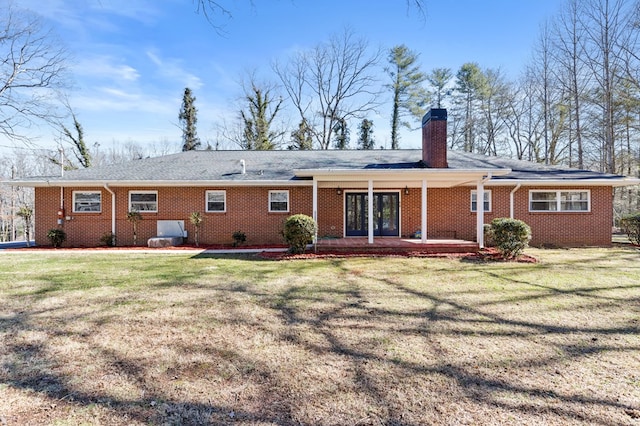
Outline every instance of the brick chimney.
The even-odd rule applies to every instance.
[[[422,162],[429,168],[448,168],[447,157],[447,109],[432,109],[425,114],[422,120]]]

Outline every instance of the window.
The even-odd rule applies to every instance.
[[[129,192],[129,211],[138,211],[144,213],[154,213],[158,211],[157,191],[138,191],[134,192]]]
[[[486,212],[490,212],[491,210],[491,190],[485,190],[484,193],[484,211]],[[472,213],[477,211],[477,191],[472,189],[471,194],[471,209]]]
[[[581,191],[548,191],[536,190],[530,192],[530,211],[534,212],[538,211],[542,212],[546,211],[557,212],[590,212],[590,192],[585,190]]]
[[[73,191],[73,212],[76,213],[88,212],[99,213],[101,212],[101,191],[88,191],[84,192],[78,191]]]
[[[215,191],[206,191],[206,212],[226,212],[226,191]]]
[[[275,191],[269,191],[269,212],[289,212],[289,191]]]

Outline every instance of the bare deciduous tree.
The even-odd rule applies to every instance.
[[[20,11],[10,5],[0,12],[0,133],[10,139],[25,142],[30,141],[26,130],[35,122],[43,120],[53,124],[61,118],[55,106],[59,89],[65,88],[66,79],[65,64],[67,57],[65,51],[50,31],[43,28],[38,18],[26,12]]]
[[[338,123],[348,121],[352,118],[362,118],[366,113],[374,110],[379,104],[379,87],[373,73],[380,60],[381,53],[380,49],[370,52],[367,41],[357,38],[349,29],[339,36],[334,36],[326,43],[320,44],[310,51],[300,52],[284,66],[276,64],[273,69],[279,77],[291,101],[303,120],[316,128],[314,133],[318,146],[322,149],[329,149],[334,131]]]

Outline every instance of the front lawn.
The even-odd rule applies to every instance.
[[[185,253],[22,252],[0,253],[0,425],[45,424],[63,425],[92,424],[396,425],[451,424],[563,424],[640,425],[640,250],[618,249],[528,250],[540,263],[478,263],[459,259],[409,258],[366,258],[277,261],[262,260],[252,255],[210,257]]]

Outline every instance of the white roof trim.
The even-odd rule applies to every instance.
[[[428,168],[420,169],[382,169],[298,169],[294,170],[294,174],[298,177],[312,177],[318,180],[330,181],[347,180],[351,179],[360,181],[365,180],[370,178],[376,180],[395,180],[420,179],[425,178],[429,180],[445,180],[449,181],[453,179],[474,180],[483,178],[487,176],[500,176],[510,174],[512,169],[432,169]]]
[[[249,180],[241,181],[213,180],[207,181],[203,180],[191,181],[169,180],[155,180],[151,181],[125,180],[120,181],[116,180],[90,180],[86,181],[80,180],[61,180],[57,179],[51,180],[42,179],[36,180],[6,181],[6,183],[13,186],[38,187],[102,187],[105,185],[112,187],[207,187],[258,186],[283,187],[298,186],[310,186],[314,183],[310,180]]]
[[[569,186],[573,187],[584,186],[608,186],[617,187],[639,185],[640,183],[640,179],[625,177],[613,178],[608,179],[598,178],[570,179],[505,179],[491,180],[485,184],[488,186],[513,186],[519,184],[527,186]]]

